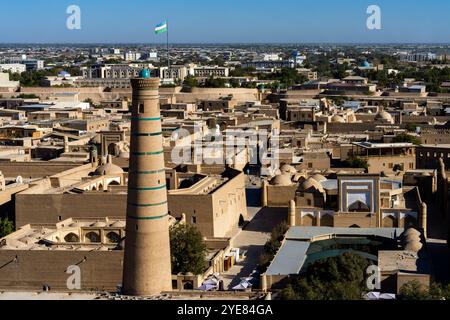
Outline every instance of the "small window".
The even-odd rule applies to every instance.
[[[58,216],[58,220],[61,221],[62,221],[62,216]]]
[[[194,216],[191,218],[192,224],[196,224],[197,220],[195,216]]]
[[[138,113],[140,114],[144,113],[144,104],[139,104],[138,109]]]

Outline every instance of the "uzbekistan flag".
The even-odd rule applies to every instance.
[[[155,34],[158,34],[163,33],[167,31],[167,21],[165,21],[159,24],[155,27]]]

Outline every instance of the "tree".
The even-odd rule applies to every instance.
[[[346,165],[351,168],[363,168],[367,170],[369,166],[367,161],[356,156],[353,155],[349,157],[345,162]]]
[[[221,78],[215,78],[211,76],[211,77],[206,80],[204,86],[204,87],[209,88],[224,88],[226,83],[225,79]]]
[[[420,139],[420,138],[404,133],[398,135],[392,140],[396,143],[412,143],[415,145],[419,145],[422,143]]]
[[[252,67],[249,67],[243,68],[239,66],[232,70],[230,72],[230,77],[242,77],[252,75],[255,71],[256,73],[256,68]]]
[[[264,253],[260,257],[260,266],[263,268],[267,268],[267,267],[273,259],[275,255],[280,247],[285,235],[289,228],[288,224],[285,222],[283,222],[277,226],[272,230],[270,239],[266,243],[264,247]]]
[[[408,130],[410,132],[416,132],[416,131],[419,126],[418,124],[414,123],[408,123],[406,126],[406,130]]]
[[[347,252],[341,255],[316,261],[309,266],[305,275],[294,276],[286,288],[282,290],[280,297],[284,300],[360,300],[366,289],[365,273],[367,268],[370,264],[368,260],[355,253]]]
[[[417,280],[413,280],[403,285],[400,289],[400,298],[403,300],[450,300],[450,284],[445,285],[438,283],[432,283],[429,288],[427,288]]]
[[[7,218],[0,218],[0,238],[2,238],[10,234],[14,231],[14,225],[12,221],[11,221]]]
[[[193,87],[198,87],[198,82],[196,78],[192,76],[187,76],[184,80],[183,84],[186,86]]]
[[[297,73],[299,72],[295,69],[294,69],[285,68],[280,71],[274,72],[276,73],[264,74],[258,74],[258,79],[263,80],[271,80],[279,82],[283,88],[288,88],[292,86],[297,84],[301,84],[307,81],[308,79],[304,75]]]
[[[90,98],[88,98],[84,100],[84,103],[88,103],[92,106],[94,106],[94,103],[92,99]]]
[[[413,280],[403,285],[400,290],[400,295],[403,300],[427,300],[430,298],[429,293],[419,281],[415,280]]]
[[[33,94],[21,94],[17,96],[17,98],[22,99],[38,99],[39,97],[37,95]]]
[[[202,274],[205,270],[206,248],[202,235],[195,226],[179,224],[170,229],[170,244],[171,250],[172,270],[172,274],[185,273],[191,272],[197,275]]]

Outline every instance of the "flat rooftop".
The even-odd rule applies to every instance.
[[[370,149],[374,149],[393,148],[407,148],[414,147],[415,145],[411,143],[381,143],[361,142],[353,142],[352,144],[363,148]]]

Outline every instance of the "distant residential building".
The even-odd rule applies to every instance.
[[[124,53],[124,60],[127,61],[136,61],[140,59],[141,58],[141,54],[142,53],[129,51]]]
[[[228,77],[229,75],[229,68],[225,67],[213,66],[203,66],[201,67],[196,67],[193,69],[195,78],[196,77]]]
[[[279,56],[279,54],[272,53],[270,54],[263,54],[262,56],[262,60],[265,61],[278,61],[282,59]]]
[[[150,61],[159,61],[158,54],[157,52],[148,52],[150,53],[145,53],[141,55],[141,59],[143,60]]]
[[[141,68],[127,65],[125,63],[120,65],[96,65],[89,67],[85,67],[81,68],[83,78],[88,79],[94,79],[98,78],[105,79],[130,79],[138,76],[139,72]]]
[[[437,55],[432,53],[403,53],[399,55],[399,57],[401,61],[414,62],[421,62],[435,60],[437,59]]]
[[[297,72],[300,74],[305,76],[308,80],[308,81],[317,80],[318,78],[318,73],[310,69],[304,68],[297,68]]]
[[[25,57],[20,57],[18,58],[10,58],[8,61],[9,64],[22,64],[26,66],[26,71],[31,71],[40,70],[44,68],[44,62],[43,60],[31,59],[22,59]]]
[[[168,67],[162,67],[157,71],[158,75],[161,79],[174,79],[183,81],[187,76],[188,75],[188,71],[185,65],[172,65],[169,71]]]
[[[263,68],[265,69],[270,68],[275,68],[279,69],[288,68],[293,68],[297,67],[295,61],[291,60],[280,60],[278,61],[252,61],[246,62],[242,64],[242,67],[246,68],[251,67],[258,69]]]
[[[0,72],[8,72],[8,71],[12,73],[21,73],[26,71],[26,65],[17,63],[18,64],[0,64]]]

